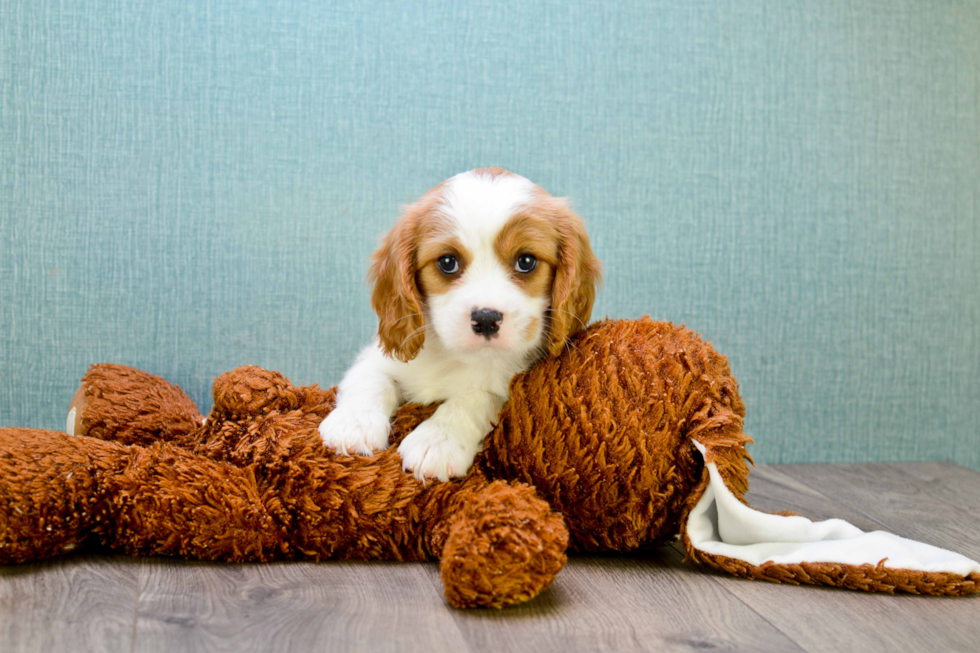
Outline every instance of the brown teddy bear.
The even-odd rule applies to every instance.
[[[0,562],[10,564],[61,554],[92,543],[135,555],[163,554],[224,561],[345,558],[406,560],[439,559],[448,602],[457,607],[501,607],[530,599],[551,583],[571,551],[624,551],[659,545],[680,536],[691,559],[743,576],[780,582],[826,584],[856,589],[956,595],[980,591],[980,565],[951,553],[885,534],[861,532],[838,519],[824,522],[760,513],[743,504],[748,476],[743,404],[725,358],[691,331],[647,319],[598,322],[574,337],[561,355],[545,359],[512,381],[510,398],[468,476],[454,481],[421,483],[403,469],[395,446],[370,457],[337,455],[323,446],[316,427],[335,405],[335,391],[293,386],[280,374],[253,367],[239,368],[215,380],[213,410],[205,420],[182,390],[146,373],[118,365],[94,365],[85,376],[69,413],[68,434],[29,429],[0,429]],[[411,404],[400,409],[393,422],[394,445],[435,409]]]

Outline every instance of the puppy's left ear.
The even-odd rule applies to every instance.
[[[411,361],[423,346],[425,338],[423,302],[416,280],[416,244],[418,227],[423,211],[422,206],[418,203],[407,208],[396,224],[386,236],[380,248],[373,254],[369,277],[373,286],[371,304],[379,319],[378,333],[381,349],[385,355],[403,362]]]
[[[585,226],[581,218],[573,212],[564,199],[553,198],[553,210],[559,230],[559,259],[552,287],[552,305],[549,314],[549,354],[556,355],[562,352],[569,337],[586,326],[590,318],[597,288],[601,280],[602,265],[592,250]]]

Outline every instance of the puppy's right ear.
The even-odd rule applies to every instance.
[[[552,292],[552,306],[550,310],[549,353],[559,355],[566,347],[567,339],[573,334],[586,328],[591,315],[597,288],[601,280],[601,263],[593,252],[583,221],[571,209],[562,198],[550,198],[560,235],[559,263],[554,278]]]
[[[373,286],[371,304],[379,319],[378,334],[382,351],[388,356],[404,362],[412,360],[423,346],[425,335],[422,299],[416,280],[417,241],[420,212],[414,207],[409,207],[385,238],[380,248],[373,254],[369,277]]]

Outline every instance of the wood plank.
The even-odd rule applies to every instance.
[[[718,585],[737,597],[807,651],[836,651],[849,650],[872,651],[975,650],[980,631],[976,617],[980,602],[977,597],[943,598],[902,595],[881,595],[811,587],[798,587],[743,580],[716,574],[712,577]],[[815,518],[841,517],[864,529],[884,529],[915,537],[904,517],[897,516],[895,505],[872,498],[887,493],[890,481],[878,479],[879,465],[845,466],[853,468],[825,474],[822,464],[801,474],[801,466],[760,467],[752,476],[748,499],[757,508],[773,511],[790,509]],[[919,491],[919,509],[946,516],[958,510]],[[945,533],[933,533],[932,543],[950,545]],[[980,538],[980,529],[975,521],[969,528],[974,538]],[[914,477],[906,473],[902,477],[906,488]],[[852,477],[862,483],[847,482]]]
[[[451,609],[429,581],[426,569],[432,564],[365,562],[283,563],[243,565],[206,563],[153,558],[145,560],[141,576],[142,589],[136,631],[136,651],[295,651],[318,650],[341,651],[389,651],[401,653],[468,650],[451,616]]]
[[[138,594],[138,560],[124,557],[70,556],[63,558],[18,566],[0,567],[0,649],[7,653],[54,651],[131,652]]]
[[[681,564],[682,555],[669,546],[659,550],[628,557],[573,557],[551,587],[531,602],[499,611],[454,611],[452,615],[472,651],[560,651],[564,653],[583,651],[684,651],[708,649],[759,651],[797,651],[802,650],[757,614],[719,588],[711,577],[692,566]],[[438,573],[434,570],[433,583],[439,582]]]

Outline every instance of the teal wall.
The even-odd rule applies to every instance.
[[[193,0],[0,0],[0,424],[61,428],[65,406],[88,363],[109,360],[135,365],[180,383],[206,408],[213,376],[245,362],[280,369],[298,383],[335,383],[374,328],[364,281],[366,258],[403,203],[455,172],[490,163],[511,169],[572,200],[589,225],[608,277],[596,316],[667,318],[700,331],[729,357],[747,403],[757,461],[782,462],[955,459],[980,470],[980,57],[980,6],[977,2],[823,1],[443,2],[420,3]]]

